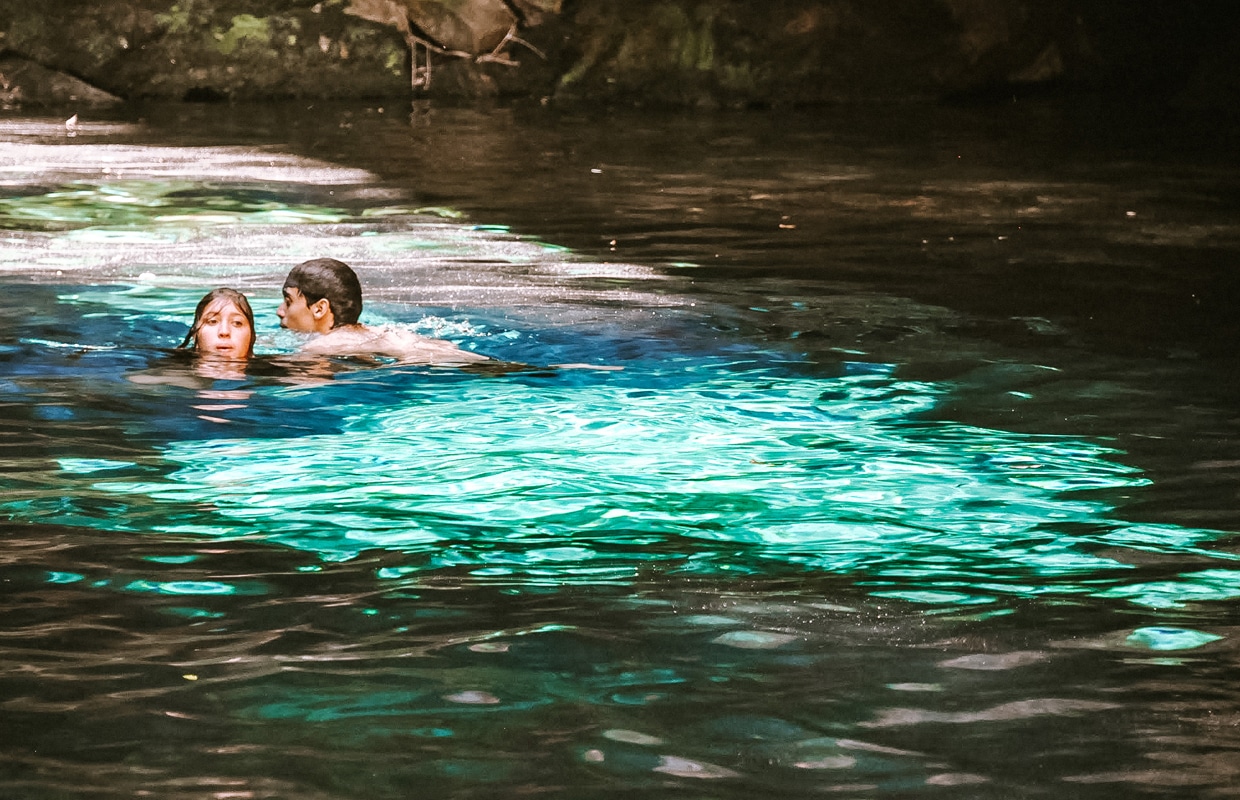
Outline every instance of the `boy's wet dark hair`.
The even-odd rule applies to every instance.
[[[333,316],[333,328],[357,323],[362,309],[362,296],[359,278],[347,264],[332,258],[317,258],[300,263],[290,271],[284,283],[284,289],[296,288],[306,300],[308,306],[324,298],[328,300]]]
[[[216,300],[223,299],[232,303],[240,310],[249,322],[251,333],[249,348],[247,357],[252,355],[256,336],[256,329],[254,315],[247,298],[241,292],[231,288],[222,287],[212,290],[202,297],[196,307],[193,322],[189,331],[177,349],[197,348],[198,344],[197,339],[198,333],[202,326],[204,313]]]

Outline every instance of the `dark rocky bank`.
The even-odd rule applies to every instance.
[[[245,101],[268,99],[356,99],[422,96],[452,102],[492,98],[678,108],[780,108],[863,102],[1006,101],[1036,92],[1232,110],[1240,87],[1240,4],[1230,0],[1181,0],[1177,2],[1086,0],[463,0],[114,0],[110,2],[0,0],[0,104],[7,107],[105,103],[132,100]]]

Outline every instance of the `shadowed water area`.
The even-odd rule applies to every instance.
[[[1171,116],[1082,115],[1026,103],[995,109],[843,109],[815,114],[686,116],[321,105],[135,107],[104,120],[0,116],[0,710],[0,795],[16,797],[320,798],[489,797],[1226,797],[1240,778],[1238,659],[1240,421],[1236,320],[1239,172],[1231,133]],[[292,359],[303,337],[279,329],[275,312],[289,267],[325,255],[355,266],[367,295],[363,321],[447,339],[495,362],[461,369],[358,359]],[[175,353],[204,291],[223,284],[247,291],[258,319],[256,356],[243,372],[218,372]]]

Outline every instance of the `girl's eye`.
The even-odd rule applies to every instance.
[[[208,325],[214,325],[218,323],[219,319],[217,316],[212,315],[204,318],[203,324]]]

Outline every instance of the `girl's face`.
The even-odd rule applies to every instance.
[[[248,359],[254,336],[254,331],[247,317],[235,303],[226,299],[218,299],[209,305],[203,312],[196,338],[196,349],[199,354],[218,356],[231,359]]]

